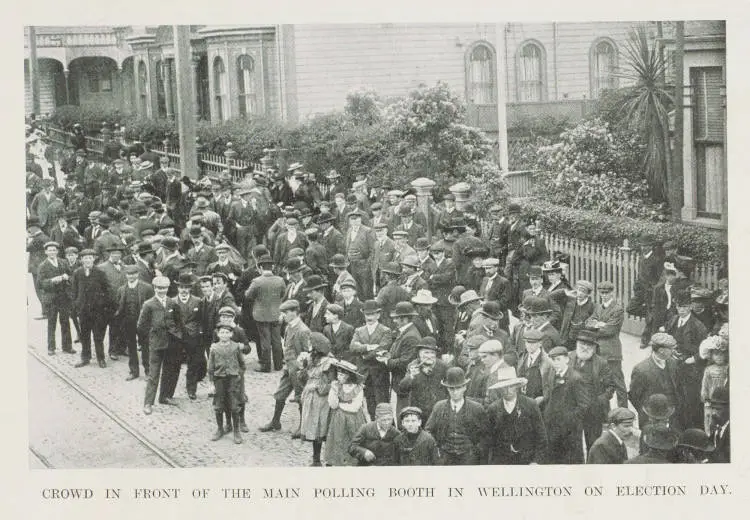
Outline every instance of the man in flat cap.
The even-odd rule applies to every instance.
[[[619,336],[624,320],[624,309],[622,303],[615,298],[614,284],[609,281],[602,281],[597,285],[597,290],[600,300],[595,306],[593,313],[587,322],[587,326],[593,329],[599,349],[599,355],[606,359],[613,376],[617,384],[616,394],[618,407],[627,408],[627,392],[625,388],[624,377],[622,366],[622,344]]]
[[[650,342],[651,350],[651,355],[639,363],[633,368],[630,380],[629,397],[638,414],[638,424],[642,430],[650,421],[649,417],[643,410],[648,398],[655,394],[663,394],[673,407],[678,407],[680,396],[677,375],[677,362],[673,357],[674,350],[677,346],[675,339],[669,334],[660,332],[653,335]],[[679,420],[672,422],[672,428],[680,430]]]
[[[582,376],[569,366],[569,354],[567,348],[563,346],[556,346],[548,353],[556,373],[549,399],[546,403],[544,410],[544,417],[549,443],[547,464],[584,464],[584,455],[582,443],[582,432],[586,409],[590,408],[591,397],[585,386]]]
[[[542,347],[544,336],[542,332],[534,328],[527,328],[522,331],[524,351],[519,357],[518,368],[518,375],[526,379],[525,395],[533,399],[542,409],[549,397],[555,380],[555,370],[547,354]]]
[[[60,245],[56,242],[51,241],[44,244],[44,250],[47,258],[39,264],[37,275],[37,281],[47,313],[47,346],[49,355],[54,355],[56,350],[56,330],[58,317],[60,324],[63,352],[73,353],[70,326],[70,316],[72,308],[72,303],[70,299],[70,292],[72,272],[67,262],[59,258]]]
[[[282,369],[282,352],[279,320],[280,316],[280,308],[285,291],[285,284],[282,278],[273,274],[273,262],[269,254],[265,254],[258,259],[258,267],[261,271],[261,275],[252,281],[244,296],[243,312],[247,313],[246,307],[250,307],[252,318],[256,324],[258,333],[258,355],[260,367],[257,371],[270,373],[272,365],[275,371]]]
[[[300,317],[300,306],[298,300],[289,300],[282,303],[279,309],[286,325],[283,346],[284,367],[278,387],[274,394],[275,406],[273,417],[270,422],[260,428],[261,432],[277,431],[281,429],[280,419],[288,397],[293,392],[297,395],[302,391],[299,375],[301,367],[297,357],[303,352],[308,352],[310,348],[310,330],[302,321]],[[292,438],[300,438],[300,424],[292,433]],[[301,402],[300,405],[300,421],[301,419]]]
[[[98,222],[102,230],[98,237],[94,239],[94,244],[93,248],[97,254],[97,261],[102,262],[108,258],[108,249],[114,246],[118,247],[122,245],[120,238],[115,234],[113,232],[115,224],[112,219],[108,214],[105,213],[100,215]]]
[[[179,376],[180,360],[179,340],[182,336],[182,329],[179,305],[171,298],[166,295],[171,282],[166,276],[156,276],[153,281],[155,295],[144,303],[138,320],[137,329],[139,343],[148,348],[149,358],[149,374],[144,399],[144,412],[147,416],[152,413],[152,407],[155,401],[157,388],[160,388],[159,403],[167,405],[175,405],[174,400],[168,396],[169,389],[174,387]]]
[[[81,360],[76,366],[80,368],[89,364],[91,357],[91,338],[93,334],[97,360],[100,367],[106,367],[103,342],[113,303],[105,273],[94,266],[94,262],[97,255],[93,249],[86,249],[81,252],[80,257],[82,265],[73,273],[71,287],[74,306],[80,322],[81,332],[80,340],[82,345]]]
[[[376,239],[373,230],[362,223],[364,214],[362,210],[356,209],[347,215],[348,226],[345,238],[345,245],[346,257],[349,263],[349,270],[356,281],[362,298],[367,300],[373,296],[372,262]]]
[[[108,288],[108,292],[114,301],[119,288],[126,283],[125,267],[122,263],[122,259],[124,248],[122,245],[114,245],[107,248],[106,252],[108,256],[107,260],[101,263],[97,266],[106,276]],[[112,360],[116,361],[119,355],[126,355],[126,347],[123,340],[120,320],[112,314],[109,318],[109,355]]]
[[[138,320],[141,309],[146,302],[154,296],[154,288],[140,278],[140,271],[138,265],[129,265],[124,268],[126,283],[117,289],[115,300],[116,309],[114,315],[120,324],[121,339],[126,349],[129,360],[129,376],[125,379],[129,381],[139,378],[139,367],[137,329]],[[148,347],[143,347],[141,358],[145,374],[149,376]]]
[[[634,435],[634,425],[635,413],[627,408],[619,407],[610,411],[607,417],[608,429],[604,431],[589,449],[587,460],[587,464],[621,464],[628,460],[627,448],[625,442]]]
[[[564,345],[570,350],[574,350],[579,332],[583,329],[586,321],[592,314],[594,310],[595,304],[592,297],[594,287],[592,283],[586,280],[581,279],[576,281],[575,287],[574,291],[569,292],[562,289],[555,291],[550,294],[550,299],[558,304],[562,311],[561,326],[559,332]]]

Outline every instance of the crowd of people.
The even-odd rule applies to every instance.
[[[191,180],[170,167],[169,157],[107,140],[103,163],[91,160],[82,131],[77,129],[67,149],[53,151],[43,132],[27,125],[27,216],[29,268],[46,321],[48,354],[56,355],[59,325],[62,352],[74,354],[73,343],[80,343],[79,369],[92,364],[92,343],[99,368],[123,356],[129,360],[129,380],[147,377],[142,411],[151,415],[158,394],[159,405],[172,405],[182,365],[186,365],[187,398],[196,400],[200,382],[208,378],[217,425],[212,440],[231,434],[237,444],[247,430],[245,380],[255,372],[280,372],[274,408],[261,431],[278,435],[285,406],[291,402],[300,413],[291,437],[311,442],[313,465],[603,464],[729,461],[728,287],[725,278],[714,292],[691,281],[692,261],[652,237],[640,237],[642,260],[628,313],[647,317],[642,342],[647,357],[633,368],[628,388],[623,374],[620,332],[626,313],[611,281],[566,280],[566,256],[549,252],[533,221],[523,220],[518,204],[489,207],[490,225],[482,227],[471,204],[459,209],[451,193],[420,211],[413,191],[370,186],[364,176],[347,186],[336,171],[329,171],[324,185],[298,162],[287,169],[255,172],[237,184],[229,172]],[[259,364],[247,363],[254,347]]]

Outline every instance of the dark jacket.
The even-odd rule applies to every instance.
[[[70,278],[66,281],[52,282],[51,279],[66,274],[70,277],[72,276],[71,270],[66,260],[58,258],[56,268],[47,258],[40,264],[37,273],[37,283],[41,291],[40,294],[48,304],[52,302],[58,305],[70,305],[70,294],[71,282]]]
[[[607,360],[622,360],[622,345],[619,336],[624,320],[624,309],[621,303],[614,299],[607,308],[603,308],[601,304],[596,304],[592,317],[597,320],[606,324],[595,332],[599,346],[599,354]]]
[[[545,426],[539,408],[534,400],[519,393],[514,410],[509,415],[505,410],[502,398],[494,402],[487,409],[489,440],[488,464],[496,464],[500,465],[542,463],[547,449],[547,436]]]
[[[358,366],[358,370],[366,379],[372,372],[381,373],[388,370],[385,366],[377,361],[375,358],[378,351],[390,351],[394,335],[392,330],[384,325],[379,323],[372,335],[370,335],[366,325],[356,328],[349,349],[350,355],[352,356],[350,361],[354,363]],[[377,350],[368,350],[366,345],[378,345]]]
[[[393,342],[390,349],[390,356],[387,362],[387,367],[391,373],[391,382],[393,390],[399,392],[399,384],[405,375],[407,366],[417,355],[417,345],[421,339],[421,335],[413,324],[409,324],[405,331],[397,331]]]
[[[591,399],[582,378],[570,365],[561,380],[556,374],[549,400],[545,405],[544,417],[549,439],[572,435],[580,436],[583,420],[586,412],[590,406]]]
[[[444,379],[447,368],[446,364],[440,360],[437,359],[430,376],[421,371],[414,378],[408,373],[399,381],[398,390],[399,395],[408,395],[409,402],[409,406],[414,406],[421,409],[424,417],[429,417],[436,402],[446,398],[447,394],[447,390],[441,383]],[[418,360],[414,360],[410,365],[418,364]]]
[[[667,395],[672,401],[672,405],[677,405],[676,399],[678,395],[677,370],[676,361],[671,358],[666,360],[666,365],[664,369],[659,368],[651,356],[634,366],[631,376],[628,396],[638,415],[638,423],[641,430],[649,421],[648,417],[643,411],[643,407],[649,397],[654,394],[659,393]]]
[[[110,291],[106,276],[102,271],[95,267],[91,269],[89,276],[85,276],[85,271],[84,267],[80,267],[73,273],[72,282],[72,291],[74,306],[76,311],[79,316],[93,316],[105,321],[108,319],[113,306],[112,302],[113,298]]]
[[[355,330],[352,326],[342,321],[339,326],[338,330],[334,333],[331,324],[326,324],[323,329],[322,333],[331,343],[331,353],[336,359],[350,361],[355,363],[356,355],[349,350]]]
[[[488,442],[488,422],[486,413],[482,404],[465,398],[463,406],[459,412],[458,417],[468,434],[472,448],[478,456],[480,463],[486,460],[486,453]],[[448,442],[449,414],[452,413],[449,399],[437,402],[424,428],[433,435],[441,451]]]
[[[182,327],[179,306],[170,298],[166,298],[166,305],[162,305],[155,296],[144,303],[138,320],[137,329],[138,340],[141,345],[147,346],[152,350],[164,350],[176,347],[176,341],[182,338]]]
[[[590,404],[586,412],[586,420],[598,422],[600,424],[605,424],[610,407],[609,404],[618,384],[606,360],[595,353],[586,363],[591,363],[592,367],[592,381],[586,384],[590,399]],[[569,366],[574,370],[579,371],[578,364],[577,353],[574,351],[569,354]],[[585,376],[581,378],[586,382]],[[621,390],[625,391],[624,386]]]
[[[392,426],[387,430],[385,436],[381,438],[375,420],[360,427],[353,439],[349,449],[349,454],[357,458],[360,466],[391,466],[396,464],[396,450],[394,441],[400,434],[399,430]],[[375,455],[375,460],[371,462],[365,461],[364,456],[367,449]]]
[[[439,463],[439,453],[437,444],[432,435],[421,428],[415,435],[403,431],[394,441],[395,447],[395,464],[401,466],[432,466]]]
[[[281,277],[266,273],[253,280],[245,294],[244,306],[251,306],[252,312],[252,316],[255,321],[264,322],[278,323],[280,314],[279,309],[286,289],[286,285]]]
[[[127,287],[127,283],[118,288],[115,299],[116,307],[115,316],[136,323],[139,317],[139,313],[132,316],[126,314],[127,309],[125,307],[125,296]],[[137,308],[140,310],[145,302],[154,296],[154,290],[151,285],[140,280],[139,279],[136,286],[137,296]]]
[[[594,442],[589,451],[587,459],[587,464],[621,464],[627,462],[627,450],[624,444],[621,444],[613,434],[609,430],[605,430],[599,438]]]

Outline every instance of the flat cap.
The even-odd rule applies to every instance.
[[[652,349],[665,348],[669,348],[673,349],[677,347],[677,343],[674,337],[666,333],[658,332],[651,336],[650,342]]]
[[[225,306],[221,308],[220,308],[218,312],[218,316],[225,315],[229,315],[235,317],[237,313],[235,309],[229,306]]]
[[[152,285],[155,287],[166,288],[170,286],[171,282],[169,278],[165,276],[156,276],[152,281]]]
[[[491,340],[486,341],[480,345],[478,352],[481,353],[502,353],[504,350],[502,342],[498,340],[494,339],[489,339]]]
[[[544,338],[544,334],[536,328],[528,328],[524,331],[523,338],[525,341],[538,342]]]
[[[575,284],[577,288],[579,287],[584,289],[589,293],[593,292],[594,287],[592,283],[587,280],[577,280]]]
[[[87,256],[91,256],[96,257],[97,255],[95,251],[92,249],[88,248],[81,251],[80,254],[81,257]]]
[[[402,419],[408,415],[417,415],[421,420],[423,416],[423,413],[421,409],[415,406],[408,406],[403,408],[399,414],[399,418]]]
[[[599,292],[607,293],[610,292],[614,291],[615,288],[613,283],[609,281],[603,281],[599,283],[597,288]]]
[[[481,335],[474,335],[469,337],[464,344],[464,347],[470,349],[477,349],[483,344],[489,340],[488,336]]]
[[[299,311],[300,307],[300,305],[298,301],[294,299],[292,299],[284,302],[280,305],[279,310],[282,312],[290,310]]]
[[[553,348],[548,352],[548,355],[551,359],[562,355],[568,356],[568,349],[563,346],[557,346]]]
[[[636,415],[634,412],[627,408],[620,407],[614,409],[609,412],[607,417],[608,423],[613,424],[618,424],[626,422],[631,422],[635,419]]]

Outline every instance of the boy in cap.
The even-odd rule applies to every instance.
[[[97,255],[93,249],[84,249],[80,255],[82,266],[73,273],[71,287],[73,303],[80,321],[82,350],[81,355],[81,361],[75,367],[82,367],[89,364],[91,356],[91,337],[93,336],[98,363],[101,368],[106,367],[103,343],[107,325],[112,311],[113,299],[104,272],[94,267],[94,262]]]
[[[169,388],[173,389],[179,376],[181,353],[179,349],[179,341],[182,336],[182,326],[179,305],[172,299],[167,296],[169,287],[171,283],[168,277],[156,276],[153,281],[155,295],[144,303],[138,320],[137,331],[139,342],[148,349],[149,361],[149,376],[144,398],[144,412],[147,416],[152,413],[152,409],[161,378],[159,404],[175,405],[174,400],[168,396]]]
[[[243,400],[244,391],[241,387],[241,376],[245,370],[245,362],[238,343],[232,341],[233,327],[228,324],[219,324],[215,330],[219,340],[211,345],[208,363],[208,375],[216,389],[213,404],[217,425],[217,429],[211,440],[217,441],[224,435],[223,422],[223,416],[226,409],[231,410],[234,424],[239,424],[239,415]],[[243,442],[239,428],[234,428],[234,441],[237,445]]]
[[[607,417],[608,429],[602,433],[589,449],[586,464],[621,464],[628,460],[628,455],[625,441],[634,436],[634,425],[635,413],[627,408],[620,407],[614,409],[609,412]]]
[[[352,279],[342,283],[339,288],[341,298],[337,303],[342,307],[344,312],[342,320],[355,328],[359,327],[365,323],[365,318],[362,310],[363,304],[357,296],[357,291],[356,282]]]
[[[402,410],[399,416],[401,421],[402,433],[394,440],[395,450],[395,465],[402,466],[432,466],[440,463],[440,456],[437,444],[433,436],[422,428],[424,413],[418,406],[408,406]]]
[[[394,415],[390,403],[382,402],[375,407],[372,421],[362,426],[354,436],[348,453],[356,458],[359,466],[389,466],[396,465],[396,454],[394,441],[401,434],[393,423]]]
[[[139,366],[137,332],[137,325],[140,312],[144,303],[154,296],[154,291],[151,285],[141,280],[139,276],[139,268],[135,265],[129,265],[124,268],[126,283],[117,289],[115,318],[119,321],[120,325],[121,338],[129,359],[129,376],[125,379],[129,381],[139,378]],[[142,350],[142,362],[145,374],[149,375],[148,359],[149,355],[147,347]]]
[[[218,325],[228,325],[232,326],[232,333],[231,340],[239,345],[242,355],[248,355],[251,351],[251,346],[246,333],[244,329],[236,323],[236,309],[227,306],[219,309],[218,314]],[[238,427],[242,432],[249,432],[245,420],[245,404],[247,401],[247,397],[245,393],[245,381],[244,372],[240,377],[240,388],[242,391],[242,397],[239,410],[239,423],[235,422],[232,416],[232,412],[228,406],[225,410],[226,420],[226,425],[225,432],[230,433],[234,427]],[[219,339],[215,329],[212,342],[216,343]]]
[[[349,349],[351,356],[350,361],[356,365],[364,380],[364,393],[369,413],[372,417],[375,413],[376,403],[390,402],[390,383],[388,369],[375,358],[380,353],[389,352],[393,341],[393,331],[379,322],[381,314],[381,307],[376,300],[367,300],[363,305],[362,311],[365,319],[365,324],[355,329]]]

